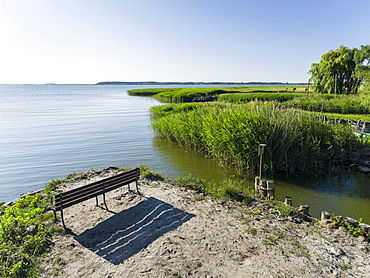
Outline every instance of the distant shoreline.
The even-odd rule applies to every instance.
[[[281,82],[157,82],[153,81],[143,82],[130,82],[112,81],[109,81],[105,82],[99,82],[94,85],[306,85],[306,83],[291,83],[285,82],[287,83]]]

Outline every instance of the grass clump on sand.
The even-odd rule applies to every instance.
[[[234,200],[239,202],[243,202],[246,206],[254,197],[254,191],[244,185],[240,182],[235,181],[228,179],[222,181],[218,183],[207,182],[201,179],[194,178],[191,174],[183,178],[179,177],[171,181],[180,186],[189,188],[196,191],[218,199],[225,200]]]
[[[275,173],[280,172],[289,175],[309,174],[317,176],[325,172],[328,165],[342,165],[345,161],[346,153],[359,145],[348,126],[330,123],[324,123],[306,113],[301,113],[291,109],[283,110],[276,110],[277,103],[268,103],[252,102],[244,105],[230,104],[221,107],[215,106],[201,106],[189,112],[181,112],[157,119],[152,123],[152,127],[157,134],[181,145],[196,149],[217,159],[221,164],[231,166],[240,170],[256,171],[259,164],[257,146],[262,143],[267,144],[264,156],[264,169]]]

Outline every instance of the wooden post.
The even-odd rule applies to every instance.
[[[364,223],[360,223],[361,230],[362,230],[364,234],[369,234],[370,227],[369,225]]]
[[[292,198],[287,196],[286,198],[285,196],[285,202],[284,202],[286,206],[292,206]]]
[[[259,190],[260,192],[263,196],[264,197],[268,196],[267,195],[266,181],[265,179],[261,179],[260,182]]]
[[[275,199],[275,188],[274,181],[272,180],[267,180],[266,183],[267,193],[267,197],[270,198]]]
[[[259,189],[258,189],[260,182],[260,176],[256,176],[255,179],[255,195],[258,195],[259,193]]]
[[[331,217],[331,214],[330,213],[326,211],[322,211],[321,216],[321,221],[328,219],[332,218]]]
[[[354,219],[349,217],[345,217],[344,220],[347,225],[352,225],[350,226],[356,227],[358,226],[358,222]]]
[[[364,136],[366,127],[366,122],[364,121],[362,125],[361,136],[361,138]]]
[[[308,215],[309,211],[309,205],[305,204],[300,204],[299,211],[300,212],[304,214],[304,215]]]

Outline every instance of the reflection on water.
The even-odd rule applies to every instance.
[[[248,185],[254,178],[245,174],[241,174],[234,170],[225,168],[221,166],[214,160],[209,158],[186,147],[182,147],[159,137],[153,137],[153,146],[161,156],[167,165],[172,167],[163,171],[171,177],[184,176],[191,174],[198,178],[201,178],[210,181],[218,182],[227,179],[236,179],[241,181],[246,180]]]
[[[316,179],[307,177],[303,178],[291,178],[287,179],[282,177],[274,178],[276,189],[276,198],[282,202],[286,196],[292,197],[294,206],[304,203],[310,205],[310,214],[315,217],[320,217],[321,211],[326,210],[337,215],[349,216],[357,219],[362,218],[364,223],[370,223],[370,177],[366,175],[356,172],[335,170],[327,178]],[[243,173],[238,173],[234,170],[221,167],[217,162],[189,149],[167,141],[161,138],[153,137],[153,146],[165,162],[166,165],[170,165],[169,169],[163,169],[170,177],[185,176],[191,173],[196,177],[204,179],[208,181],[221,182],[226,179],[237,179],[246,186],[254,188],[254,176]]]

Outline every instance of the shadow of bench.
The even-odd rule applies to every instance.
[[[179,209],[167,203],[153,197],[150,197],[134,206],[115,215],[93,227],[74,237],[78,242],[90,250],[113,264],[118,265],[152,243],[166,233],[177,228],[195,216]]]

